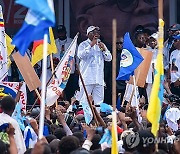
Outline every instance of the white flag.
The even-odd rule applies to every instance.
[[[7,57],[7,53],[6,38],[4,24],[4,22],[2,10],[2,6],[0,4],[0,82],[6,77],[8,73],[8,68],[7,66],[8,62]]]
[[[53,105],[55,102],[59,97],[66,86],[67,83],[69,78],[74,61],[75,52],[76,48],[78,35],[76,35],[73,40],[71,44],[65,53],[63,57],[59,63],[55,70],[56,72],[56,76],[54,80],[52,82],[47,88],[46,103],[49,106]]]

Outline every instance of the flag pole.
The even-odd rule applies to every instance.
[[[41,97],[39,92],[36,88],[35,90],[36,94],[38,97],[41,102]]]
[[[163,48],[164,34],[164,28],[163,13],[163,0],[158,0],[158,11],[159,23],[158,32],[159,30],[158,35],[159,33],[158,40],[158,54],[163,54]],[[158,143],[156,143],[155,146],[155,150],[158,151]],[[158,138],[158,132],[157,130],[156,138]]]
[[[137,92],[136,89],[136,82],[135,75],[133,75],[133,79],[134,87],[135,101],[136,101],[136,107],[138,107]]]
[[[113,55],[112,68],[112,101],[113,109],[115,112],[116,108],[116,44],[117,34],[116,30],[117,26],[117,23],[115,19],[113,19],[112,27],[113,37],[113,43],[112,41],[113,46],[112,47],[113,51]]]
[[[133,86],[135,84],[136,86],[137,84],[139,79],[140,73],[140,71],[138,69],[137,76],[134,84],[134,79],[133,80]],[[131,106],[132,99],[136,89],[134,87],[133,90],[131,94],[130,101],[129,99],[129,103]]]
[[[50,54],[50,59],[51,67],[52,75],[53,73],[52,78],[54,79],[54,74],[53,74],[54,71],[53,58],[52,54]]]
[[[43,61],[42,76],[42,84],[41,99],[40,117],[39,128],[39,138],[40,140],[43,136],[44,123],[45,107],[45,99],[46,89],[46,85],[47,69],[47,57],[48,41],[48,35],[46,32],[44,35],[43,53]]]
[[[30,110],[27,111],[30,113],[32,111],[38,100],[38,98],[35,99],[37,100],[35,100],[33,105],[31,106]]]
[[[77,71],[79,75],[81,81],[86,95],[88,102],[90,108],[92,112],[96,125],[99,126],[96,115],[95,114],[94,110],[92,106],[92,103],[89,98],[87,90],[85,86],[84,81],[80,72],[79,68],[80,67],[76,64],[75,63]]]
[[[112,127],[111,132],[112,138],[111,153],[116,154],[118,154],[117,139],[117,119],[116,115],[117,117],[116,110],[116,100],[117,102],[116,97],[116,48],[117,32],[117,23],[116,19],[113,19],[112,24],[112,45],[113,53],[112,70],[112,103],[113,107],[112,118],[113,116],[112,121]]]
[[[53,57],[51,53],[50,55],[50,59],[51,67],[52,77],[54,81],[55,76],[53,72],[54,72],[54,70]],[[58,103],[56,99],[56,108],[58,105]],[[47,85],[46,84],[46,86],[47,86]]]
[[[124,94],[122,102],[121,107],[123,107],[127,93],[127,92],[129,88],[129,84],[127,84],[126,87],[125,94]]]

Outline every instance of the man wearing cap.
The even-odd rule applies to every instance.
[[[72,41],[72,39],[68,37],[67,38],[67,33],[66,29],[64,25],[59,25],[57,28],[57,37],[59,37],[55,40],[58,51],[57,53],[52,56],[55,57],[59,59],[60,61],[64,55],[65,51],[66,52]],[[66,96],[66,98],[69,102],[70,101],[74,94],[77,86],[78,86],[78,78],[75,74],[75,62],[74,65],[72,67],[71,74],[69,78],[68,82],[64,91]],[[76,82],[77,79],[77,84]],[[76,59],[76,56],[75,57]],[[77,59],[76,60],[77,62]]]
[[[66,36],[68,35],[66,35],[67,33],[66,29],[64,25],[59,25],[57,28],[57,36],[58,38],[54,41],[56,41],[56,45],[58,50],[58,53],[53,55],[53,57],[56,57],[60,60],[63,56],[65,52],[70,45],[72,41],[72,39]]]
[[[98,27],[93,26],[89,26],[87,30],[87,35],[88,39],[79,44],[77,56],[80,60],[80,65],[79,63],[80,68],[80,72],[82,75],[87,91],[89,95],[92,95],[94,102],[95,105],[99,105],[103,101],[104,97],[104,61],[110,61],[112,60],[112,56],[110,52],[107,48],[104,43],[101,42],[100,37],[100,28]],[[79,81],[80,88],[80,92],[82,95],[82,97],[80,101],[81,102],[84,100],[85,96],[84,90],[81,81]]]
[[[169,60],[171,52],[174,50],[173,45],[172,47],[174,39],[173,36],[175,36],[179,34],[180,34],[180,24],[173,24],[168,30],[168,39],[165,41],[164,46],[163,52],[164,56],[164,61],[163,59],[164,63],[164,66],[165,70],[169,69]]]
[[[180,33],[179,35],[172,37],[174,38],[174,42],[173,45],[175,49],[171,54],[170,57],[170,74],[171,86],[170,84],[171,88],[171,92],[174,94],[179,96],[180,98]]]

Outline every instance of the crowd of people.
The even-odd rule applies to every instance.
[[[38,139],[40,110],[39,105],[32,105],[37,97],[34,92],[28,92],[27,109],[26,113],[19,108],[19,100],[23,78],[14,62],[12,62],[9,72],[8,81],[19,82],[19,87],[15,100],[10,96],[4,96],[0,102],[1,111],[0,116],[0,153],[21,154],[111,154],[112,142],[111,130],[112,124],[112,75],[111,62],[113,58],[116,58],[116,75],[118,76],[120,69],[121,54],[123,49],[123,36],[125,32],[129,32],[134,45],[139,52],[142,49],[153,54],[146,76],[146,80],[144,86],[139,86],[137,91],[138,95],[138,106],[132,105],[134,100],[128,97],[134,90],[127,91],[128,81],[120,80],[116,80],[116,87],[117,107],[116,111],[117,115],[117,122],[118,152],[121,153],[153,154],[151,153],[174,154],[180,154],[180,48],[180,24],[174,24],[165,32],[166,38],[163,49],[164,65],[164,96],[162,104],[159,130],[156,138],[151,132],[151,124],[147,118],[147,111],[155,73],[156,58],[158,53],[157,13],[157,1],[153,1],[142,0],[141,4],[139,1],[113,1],[101,0],[78,1],[72,0],[70,2],[73,7],[74,16],[76,17],[76,23],[81,35],[82,41],[77,46],[73,64],[68,82],[63,92],[56,103],[51,106],[46,106],[45,111],[45,117],[43,134],[44,138]],[[67,36],[66,26],[62,25],[58,25],[56,31],[56,45],[58,50],[57,54],[53,54],[53,62],[55,68],[61,60],[73,40]],[[111,23],[112,17],[118,19],[117,22],[122,27],[117,29],[117,34],[116,47],[117,57],[112,57],[111,46],[112,37],[111,30],[112,28]],[[87,124],[87,117],[83,107],[88,101],[92,104],[93,118]],[[41,61],[33,67],[41,80]],[[47,82],[52,75],[50,63],[48,60]],[[97,16],[100,12],[100,5],[105,11],[102,16]],[[84,84],[79,78],[79,72],[81,73]],[[27,54],[31,58],[31,51]],[[142,22],[148,26],[141,25]],[[111,14],[112,6],[114,10]],[[121,101],[123,104],[118,105]],[[148,23],[144,22],[148,19]]]
[[[38,140],[39,125],[38,127],[40,110],[37,106],[27,110],[27,114],[21,111],[20,115],[17,108],[21,90],[22,82],[19,83],[19,90],[15,100],[10,96],[3,97],[1,101],[0,128],[0,150],[2,154],[7,153],[16,154],[14,153],[25,154],[48,154],[52,153],[67,154],[74,154],[78,153],[87,154],[111,154],[111,138],[112,106],[105,103],[104,88],[106,92],[106,80],[104,83],[104,60],[109,62],[113,59],[111,53],[106,46],[100,39],[100,28],[96,26],[88,26],[86,33],[87,39],[78,45],[75,58],[78,64],[88,94],[88,98],[92,104],[93,110],[96,117],[87,125],[82,103],[87,103],[83,85],[80,79],[78,84],[78,75],[74,64],[69,81],[69,86],[58,100],[58,105],[46,107],[45,112],[44,137]],[[180,146],[180,112],[179,108],[180,98],[180,36],[180,24],[174,24],[168,30],[167,35],[167,39],[164,44],[164,68],[165,72],[164,85],[164,99],[162,103],[162,108],[161,112],[160,125],[157,138],[151,133],[151,123],[148,122],[146,114],[147,114],[148,105],[154,77],[154,70],[158,48],[157,40],[158,34],[154,33],[140,25],[136,27],[133,40],[134,44],[138,50],[142,48],[153,54],[145,85],[144,87],[138,87],[139,97],[138,102],[138,106],[134,107],[125,96],[126,94],[127,81],[121,80],[117,80],[117,99],[121,98],[121,101],[125,97],[125,103],[117,108],[116,112],[118,117],[117,121],[118,149],[119,153],[167,153],[178,154]],[[56,41],[58,52],[54,57],[55,66],[59,62],[72,40],[66,37],[66,29],[62,24],[57,29],[59,35]],[[120,68],[121,53],[123,49],[123,36],[118,36],[116,44],[117,48],[117,76]],[[111,95],[111,89],[109,94],[105,93],[105,95]]]

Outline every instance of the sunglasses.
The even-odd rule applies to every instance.
[[[120,45],[124,43],[122,42],[116,42],[117,45],[121,44]]]

